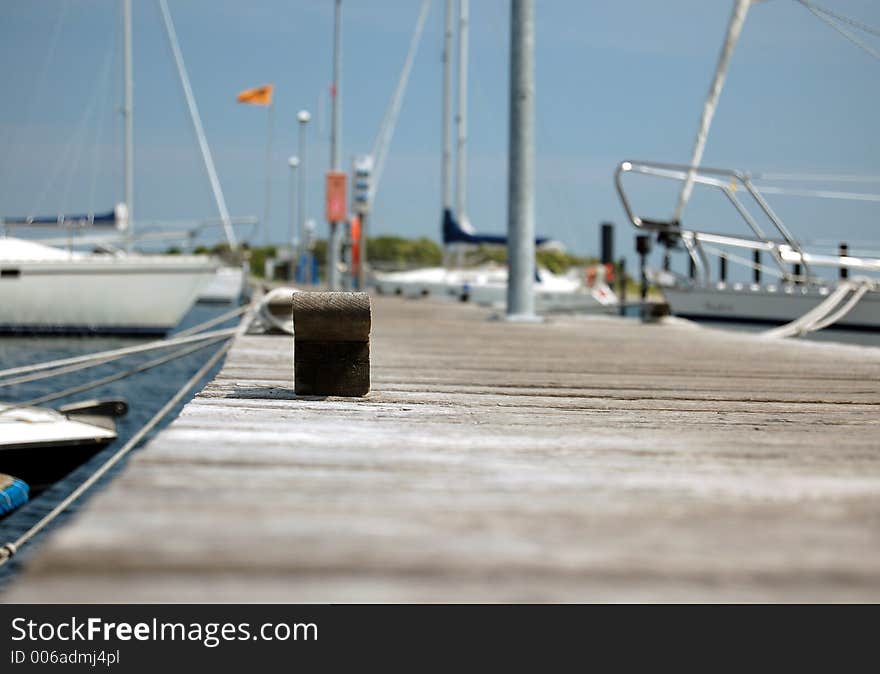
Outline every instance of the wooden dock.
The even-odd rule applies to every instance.
[[[880,601],[880,349],[770,339],[701,328],[678,321],[653,326],[616,318],[557,318],[540,325],[496,322],[485,309],[450,303],[382,297],[374,299],[373,393],[365,399],[302,399],[292,395],[292,338],[254,335],[238,339],[220,373],[150,445],[134,454],[122,474],[32,557],[27,571],[4,598],[8,601],[318,601]]]

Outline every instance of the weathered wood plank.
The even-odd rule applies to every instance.
[[[293,395],[290,337],[245,336],[237,341],[219,375],[188,405],[173,424],[134,456],[119,477],[32,559],[29,570],[7,597],[16,601],[126,601],[283,600],[287,601],[880,600],[880,349],[778,341],[679,324],[651,325],[605,318],[558,318],[545,325],[513,325],[487,319],[487,311],[450,303],[375,298],[373,330],[373,393],[362,399],[306,399]]]

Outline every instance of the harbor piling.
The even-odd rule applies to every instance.
[[[601,256],[600,260],[603,265],[613,264],[614,260],[614,224],[609,222],[603,222],[600,228],[600,244]]]
[[[361,292],[295,292],[292,298],[294,336],[294,390],[297,395],[316,396],[365,396],[370,390],[370,353],[371,307],[369,295]]]
[[[641,300],[640,309],[640,317],[642,321],[646,321],[650,320],[649,311],[646,302],[648,289],[647,266],[647,256],[651,253],[652,243],[650,235],[636,235],[636,250],[639,256],[640,262],[640,296]]]

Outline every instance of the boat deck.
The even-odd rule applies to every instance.
[[[441,301],[374,298],[373,391],[366,399],[298,399],[292,392],[292,338],[254,335],[238,339],[218,376],[75,519],[29,556],[28,570],[4,598],[13,601],[577,601],[880,600],[880,349],[773,340],[749,334],[711,330],[674,320],[652,326],[617,318],[555,318],[544,324],[512,324],[488,319],[489,310]]]

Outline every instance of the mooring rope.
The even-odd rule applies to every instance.
[[[181,337],[174,337],[139,345],[61,359],[11,368],[0,371],[0,378],[15,375],[40,371],[76,364],[112,356],[119,356],[128,355],[216,338],[224,336],[232,336],[237,328],[230,328]]]
[[[276,287],[264,296],[258,305],[257,310],[257,316],[264,327],[270,332],[274,330],[282,333],[293,334],[293,328],[292,313],[288,316],[277,316],[272,313],[270,306],[272,303],[289,306],[292,312],[292,295],[298,291],[297,289],[281,286],[283,287]]]
[[[102,352],[97,353],[88,355],[95,357],[86,361],[47,371],[43,370],[4,381],[0,381],[0,388],[58,376],[108,363],[132,355],[127,353],[107,356],[101,356]],[[200,332],[219,323],[226,321],[247,311],[249,307],[245,305],[223,314],[213,319],[206,321],[174,335],[172,338],[176,339]],[[149,342],[154,345],[157,342]]]
[[[143,427],[81,484],[45,516],[14,541],[5,543],[0,549],[0,566],[4,565],[17,551],[63,512],[83,494],[87,491],[146,436],[214,366],[229,350],[235,338],[245,333],[253,318],[253,313],[249,313],[240,322],[238,327],[232,330],[226,341],[180,389],[163,406]]]
[[[815,307],[798,318],[784,325],[765,331],[762,335],[773,338],[801,336],[830,326],[845,317],[874,285],[870,279],[862,278],[845,282],[841,282],[834,291]],[[852,293],[851,297],[844,303],[844,300]]]
[[[196,345],[182,348],[160,357],[146,362],[123,371],[102,377],[61,391],[48,394],[26,401],[15,403],[0,409],[0,415],[19,409],[39,405],[99,387],[157,367],[190,354],[209,347],[229,337],[219,337]]]

